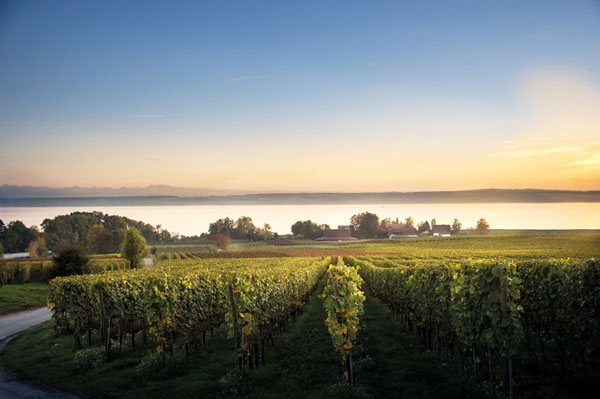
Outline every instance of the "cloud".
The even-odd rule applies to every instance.
[[[534,143],[520,142],[512,142],[507,144],[503,152],[504,154],[515,157],[523,157],[538,156],[568,153],[582,153],[588,151],[595,143],[559,142]]]
[[[165,116],[161,114],[142,114],[140,115],[134,115],[128,116],[131,118],[162,118]]]
[[[573,162],[570,163],[569,166],[581,166],[586,168],[587,169],[600,169],[600,153],[596,153],[590,158],[577,161]]]

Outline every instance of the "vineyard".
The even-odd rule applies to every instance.
[[[406,328],[418,335],[423,345],[444,360],[459,358],[463,364],[466,360],[465,355],[470,354],[474,378],[478,382],[485,378],[492,396],[498,387],[504,388],[506,396],[513,397],[518,378],[514,373],[514,359],[524,362],[533,359],[546,364],[551,361],[559,365],[562,373],[568,368],[581,374],[598,367],[597,357],[600,351],[600,263],[593,259],[587,261],[569,260],[538,260],[515,263],[501,260],[465,261],[457,263],[441,263],[407,264],[396,258],[345,258],[346,263],[356,266],[374,294],[393,309],[403,320]]]
[[[187,354],[190,347],[197,347],[199,340],[206,346],[206,333],[219,327],[226,322],[234,342],[240,368],[258,366],[264,359],[264,345],[289,317],[295,314],[316,285],[328,262],[315,259],[298,259],[282,261],[277,258],[254,259],[251,265],[241,259],[213,261],[209,264],[196,261],[167,261],[152,269],[59,278],[52,280],[49,301],[57,329],[73,332],[75,349],[81,349],[80,334],[86,332],[88,339],[88,346],[92,346],[92,330],[99,330],[107,359],[111,354],[111,346],[114,338],[121,344],[127,334],[134,349],[138,333],[145,344],[149,333],[154,339],[164,362],[166,353],[172,354],[176,344],[183,345]]]
[[[54,322],[29,333],[6,350],[14,356],[20,350],[25,364],[38,375],[66,368],[81,385],[74,389],[68,380],[58,384],[84,394],[138,396],[145,386],[159,397],[171,381],[185,381],[189,395],[204,394],[217,397],[245,396],[258,398],[271,391],[273,397],[385,397],[398,394],[397,380],[407,372],[401,385],[432,389],[428,397],[585,398],[600,376],[600,264],[595,258],[583,256],[591,252],[594,235],[575,246],[570,236],[566,241],[550,239],[552,246],[571,245],[572,258],[533,257],[520,250],[515,257],[481,257],[486,253],[498,252],[498,248],[483,246],[473,258],[462,256],[474,242],[460,238],[454,251],[447,241],[422,240],[411,243],[362,243],[336,248],[249,248],[239,251],[209,251],[187,248],[156,253],[157,265],[148,269],[123,270],[122,259],[94,259],[97,273],[51,279],[48,301]],[[32,275],[42,273],[47,261],[13,262],[3,275],[4,283],[23,278],[28,264]],[[53,342],[47,351],[34,354],[25,347],[40,347],[36,342]],[[99,380],[97,390],[87,391],[86,378]],[[409,377],[413,367],[430,377],[424,379]],[[410,252],[425,242],[431,248],[421,254]],[[547,245],[534,248],[533,253],[553,253]],[[338,253],[333,256],[296,256],[303,254]],[[110,376],[122,379],[112,388]],[[195,373],[200,373],[202,383],[193,382]],[[500,237],[505,245],[514,238]],[[365,245],[378,251],[364,252]]]
[[[23,260],[18,260],[4,261],[0,262],[0,286],[8,284],[24,284],[32,282],[48,282],[49,276],[49,270],[52,266],[52,260],[45,259],[43,260],[32,260],[27,259]],[[128,264],[126,260],[115,257],[93,257],[90,259],[91,273],[100,273],[105,271],[118,270],[124,270],[128,268]]]

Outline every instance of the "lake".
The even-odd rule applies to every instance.
[[[479,218],[485,218],[494,229],[600,229],[600,203],[487,203],[485,204],[391,204],[353,205],[349,204],[337,205],[273,205],[171,206],[105,206],[83,207],[0,207],[0,217],[6,224],[13,220],[22,220],[27,226],[38,225],[45,219],[76,211],[100,211],[106,213],[124,216],[156,225],[160,224],[169,231],[187,235],[199,234],[208,230],[209,224],[219,218],[228,217],[235,219],[241,216],[250,216],[258,227],[268,222],[273,230],[281,234],[289,233],[291,225],[296,221],[309,219],[315,222],[328,224],[333,227],[342,224],[349,224],[351,215],[367,211],[377,214],[381,218],[403,219],[410,215],[416,223],[436,218],[438,224],[451,224],[455,217],[462,222],[463,228],[474,226]]]

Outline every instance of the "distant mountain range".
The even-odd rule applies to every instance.
[[[198,196],[213,195],[236,194],[237,192],[230,190],[219,190],[200,188],[189,188],[175,187],[167,185],[150,185],[146,187],[122,187],[118,188],[104,187],[81,187],[77,186],[69,187],[56,188],[41,186],[32,186],[0,185],[0,198],[57,198],[80,197],[117,197],[140,196]]]
[[[202,189],[191,189],[166,186],[150,186],[143,188],[84,188],[80,187],[56,188],[2,185],[0,189],[0,207],[77,206],[141,206],[174,205],[292,205],[315,204],[408,204],[431,203],[548,203],[571,202],[600,202],[600,191],[541,190],[537,189],[489,189],[454,191],[389,192],[369,193],[279,193],[245,194],[209,193],[201,194]]]

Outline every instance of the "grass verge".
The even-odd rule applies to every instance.
[[[0,286],[0,315],[13,312],[24,310],[31,308],[45,306],[46,304],[49,288],[48,284],[34,283],[27,284],[12,284]]]

